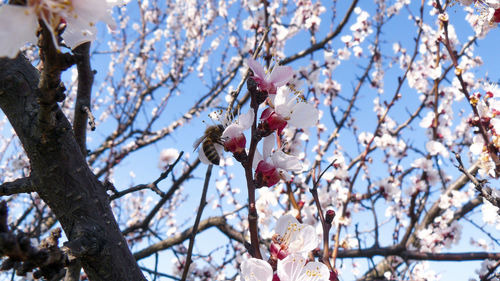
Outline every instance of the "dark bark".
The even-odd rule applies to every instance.
[[[24,57],[20,56],[13,60],[0,59],[0,107],[11,123],[22,143],[31,165],[31,178],[34,189],[51,209],[57,217],[69,240],[67,246],[71,255],[80,258],[83,267],[90,280],[145,280],[126,243],[115,220],[109,204],[108,196],[103,186],[89,168],[72,131],[71,125],[57,105],[52,107],[55,124],[48,129],[39,122],[39,91],[37,87],[39,80],[39,73]]]

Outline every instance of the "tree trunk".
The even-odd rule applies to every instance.
[[[71,253],[80,258],[83,267],[90,280],[146,280],[131,253],[113,215],[105,189],[92,172],[82,154],[74,136],[70,123],[57,105],[53,107],[56,117],[56,126],[51,130],[42,130],[38,117],[39,105],[37,101],[39,73],[22,55],[13,60],[0,59],[0,107],[7,116],[23,145],[31,164],[31,176],[34,182],[35,190],[56,215],[69,240],[67,245]]]

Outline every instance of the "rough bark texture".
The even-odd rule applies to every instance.
[[[60,109],[55,104],[53,109],[56,117],[56,127],[48,131],[42,130],[38,118],[39,105],[37,101],[39,76],[37,71],[24,57],[20,56],[14,60],[0,59],[0,108],[5,113],[21,141],[30,160],[32,178],[34,189],[57,216],[69,240],[68,246],[72,254],[80,258],[84,269],[90,280],[145,280],[122,235],[112,213],[105,190],[87,164],[76,141],[70,124]]]

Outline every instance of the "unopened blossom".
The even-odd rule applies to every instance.
[[[289,124],[297,128],[305,128],[313,126],[317,123],[319,116],[319,112],[314,106],[303,101],[299,95],[291,95],[289,88],[282,87],[278,91],[274,100],[273,107],[268,108],[263,111],[260,119],[262,122],[259,126],[262,130],[271,131],[277,130],[280,135],[282,131],[288,123]]]
[[[293,74],[293,69],[288,66],[283,66],[277,65],[271,70],[265,70],[263,66],[254,59],[250,58],[247,62],[248,66],[252,69],[253,73],[254,73],[253,78],[258,85],[261,91],[265,91],[269,94],[276,94],[277,88],[284,85],[292,78]]]
[[[46,26],[50,30],[55,46],[58,46],[58,29],[63,22],[66,26],[62,35],[66,45],[72,49],[83,43],[95,40],[97,31],[96,24],[99,21],[104,21],[111,26],[115,26],[109,11],[114,5],[118,4],[118,0],[28,0],[26,6],[10,5],[4,5],[0,6],[0,42],[2,42],[0,49],[0,57],[8,57],[12,58],[16,56],[19,49],[26,43],[36,43],[36,33],[38,26],[38,21],[41,20]]]
[[[263,139],[263,155],[256,153],[254,159],[255,177],[258,187],[265,186],[270,187],[278,183],[281,178],[288,182],[291,178],[287,171],[302,171],[302,166],[298,158],[295,156],[287,154],[281,150],[279,150],[272,152],[275,143],[273,134]]]

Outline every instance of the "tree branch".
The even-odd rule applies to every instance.
[[[135,259],[138,260],[145,258],[159,251],[167,249],[173,246],[178,245],[182,243],[186,240],[190,238],[193,231],[193,227],[190,227],[182,232],[175,235],[174,236],[161,241],[150,246],[133,254]],[[214,226],[218,227],[222,227],[223,229],[227,229],[226,226],[227,223],[225,217],[212,217],[199,222],[198,232],[201,232],[209,228]]]
[[[7,196],[22,193],[27,193],[34,192],[34,188],[32,180],[30,177],[27,177],[23,178],[17,179],[12,182],[7,182],[0,185],[0,196]]]
[[[90,111],[91,105],[91,94],[94,75],[91,68],[89,53],[91,43],[87,42],[82,44],[75,48],[74,53],[75,55],[78,74],[78,85],[77,96],[74,111],[73,129],[75,134],[76,139],[84,156],[87,156],[86,136],[87,126],[87,122],[89,115],[87,111]]]

